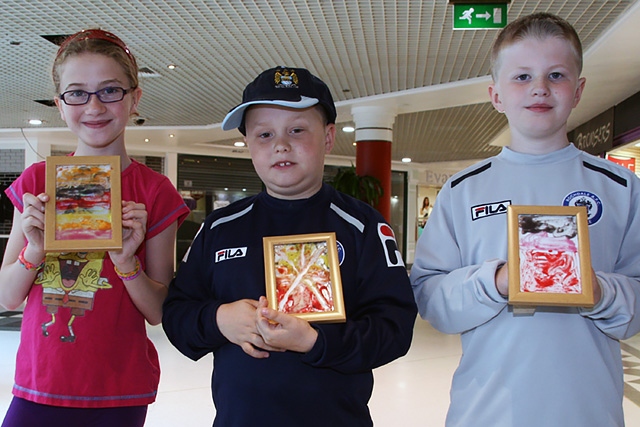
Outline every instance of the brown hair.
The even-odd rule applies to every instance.
[[[574,53],[579,73],[582,71],[583,61],[582,45],[578,35],[573,26],[563,19],[550,13],[536,13],[519,18],[507,25],[498,35],[493,45],[491,52],[491,72],[494,82],[497,78],[497,71],[500,65],[499,60],[499,56],[501,52],[505,47],[529,37],[534,37],[541,40],[550,37],[555,37],[566,40],[570,45]]]
[[[85,53],[91,53],[100,54],[113,59],[121,65],[132,88],[136,88],[139,84],[137,63],[133,55],[126,46],[123,41],[113,34],[99,29],[91,29],[81,31],[68,37],[61,45],[59,49],[53,65],[52,74],[54,86],[57,94],[60,90],[60,77],[59,68],[69,57]]]

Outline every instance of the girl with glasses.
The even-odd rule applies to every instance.
[[[30,166],[5,192],[15,206],[13,225],[0,272],[0,304],[11,310],[19,307],[26,299],[17,361],[13,400],[1,427],[50,426],[109,426],[138,427],[144,424],[148,405],[155,400],[159,378],[159,363],[156,350],[146,335],[145,322],[155,325],[161,322],[162,304],[173,275],[173,259],[176,230],[189,211],[176,189],[167,178],[129,157],[125,147],[124,132],[131,116],[135,116],[142,92],[138,84],[138,68],[134,56],[118,37],[105,31],[94,29],[73,34],[61,46],[53,64],[53,79],[57,95],[55,101],[62,118],[77,138],[76,156],[119,156],[121,164],[123,247],[118,251],[55,253],[44,251],[44,206],[55,201],[54,196],[45,193],[45,161]]]

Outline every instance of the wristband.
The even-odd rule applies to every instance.
[[[26,245],[21,251],[18,256],[18,260],[22,267],[29,271],[33,271],[38,270],[44,265],[45,259],[44,257],[39,264],[33,264],[29,262],[24,258],[24,254],[26,250]]]
[[[135,258],[136,264],[134,270],[128,273],[124,273],[119,270],[114,263],[114,270],[115,272],[121,280],[125,281],[129,281],[134,279],[138,277],[141,273],[141,268],[138,256],[136,254]]]

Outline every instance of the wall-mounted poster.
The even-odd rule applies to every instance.
[[[45,209],[45,251],[86,251],[117,250],[122,248],[120,156],[52,156],[46,158],[46,190],[50,197]]]
[[[440,187],[418,186],[417,189],[418,198],[417,202],[416,221],[416,240],[421,236],[430,214],[431,214],[437,195],[440,191]]]
[[[271,308],[289,314],[295,315],[310,322],[343,322],[346,318],[344,306],[335,232],[327,233],[264,237],[263,240],[267,297]]]
[[[538,305],[591,307],[594,303],[592,283],[589,239],[586,208],[582,206],[512,206],[508,206],[508,239],[509,303],[513,305],[534,306]]]

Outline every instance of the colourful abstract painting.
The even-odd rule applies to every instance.
[[[323,312],[333,310],[333,300],[331,286],[329,265],[327,261],[327,242],[310,242],[308,243],[274,245],[276,279],[278,306],[279,311],[287,313]]]
[[[56,165],[56,187],[55,202],[56,206],[55,235],[56,240],[97,239],[112,239],[111,198],[111,165]]]
[[[284,236],[263,237],[265,264],[266,292],[270,307],[281,312],[297,316],[311,322],[341,322],[345,320],[344,302],[342,292],[337,242],[334,233],[318,233]]]

